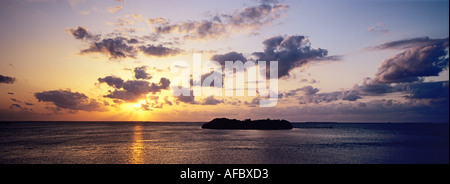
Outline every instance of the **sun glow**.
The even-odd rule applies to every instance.
[[[135,110],[138,110],[142,108],[142,106],[146,104],[148,102],[145,100],[140,100],[139,102],[133,105],[133,108],[134,106]]]

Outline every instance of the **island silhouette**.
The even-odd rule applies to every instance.
[[[284,130],[293,129],[292,125],[289,121],[285,120],[270,120],[272,119],[255,120],[247,119],[243,121],[234,119],[222,118],[216,118],[211,121],[202,125],[203,130],[204,129],[247,129],[268,130]]]

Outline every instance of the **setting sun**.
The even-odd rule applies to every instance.
[[[0,164],[33,163],[192,164],[191,169],[197,164],[295,164],[449,163],[449,0],[443,0],[236,0],[229,1],[211,0],[0,0]],[[271,181],[274,172],[287,177],[302,177],[297,170],[291,169],[293,175],[269,169],[269,180],[250,180],[260,183],[283,183]],[[217,170],[209,179],[215,181],[225,175]],[[196,183],[200,180],[182,180],[168,183]],[[177,176],[182,169],[167,173],[170,178]],[[239,183],[244,181],[230,179],[221,183]],[[250,165],[245,170],[256,170]],[[150,177],[151,181],[164,181]]]

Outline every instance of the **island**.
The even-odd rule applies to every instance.
[[[288,130],[293,128],[291,123],[289,121],[285,120],[273,120],[269,119],[259,120],[255,120],[247,119],[243,121],[234,119],[222,118],[216,118],[211,121],[202,125],[203,130],[204,129],[246,129],[267,130]]]

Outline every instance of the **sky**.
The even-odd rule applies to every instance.
[[[391,1],[377,0],[270,0],[224,1],[194,0],[190,1],[172,0],[158,1],[138,0],[2,0],[0,6],[0,121],[184,121],[188,122],[207,121],[217,117],[224,117],[240,119],[284,119],[294,122],[325,121],[342,122],[449,122],[449,2],[445,0],[395,0]],[[271,78],[263,72],[258,75],[257,81],[252,81],[246,76],[243,89],[234,84],[233,96],[203,94],[199,96],[193,94],[208,77],[216,75],[226,83],[226,78],[222,77],[225,61],[239,61],[245,62],[255,61],[255,67],[261,67],[257,61],[278,61],[277,89],[270,86],[267,79],[267,87],[277,94],[276,105],[269,107],[261,107],[260,102],[269,98],[263,92],[258,91],[253,95],[250,83]],[[201,64],[216,60],[217,74],[204,65],[201,74],[194,75],[194,54],[201,54]],[[180,96],[174,95],[177,87],[183,89],[191,95]],[[180,71],[184,68],[191,74],[183,78]],[[176,82],[180,77],[186,81],[183,85]],[[178,66],[176,62],[185,62],[187,66]],[[225,87],[215,87],[221,92],[225,92]],[[244,96],[237,95],[240,90],[244,91]],[[194,77],[201,76],[200,82]]]

